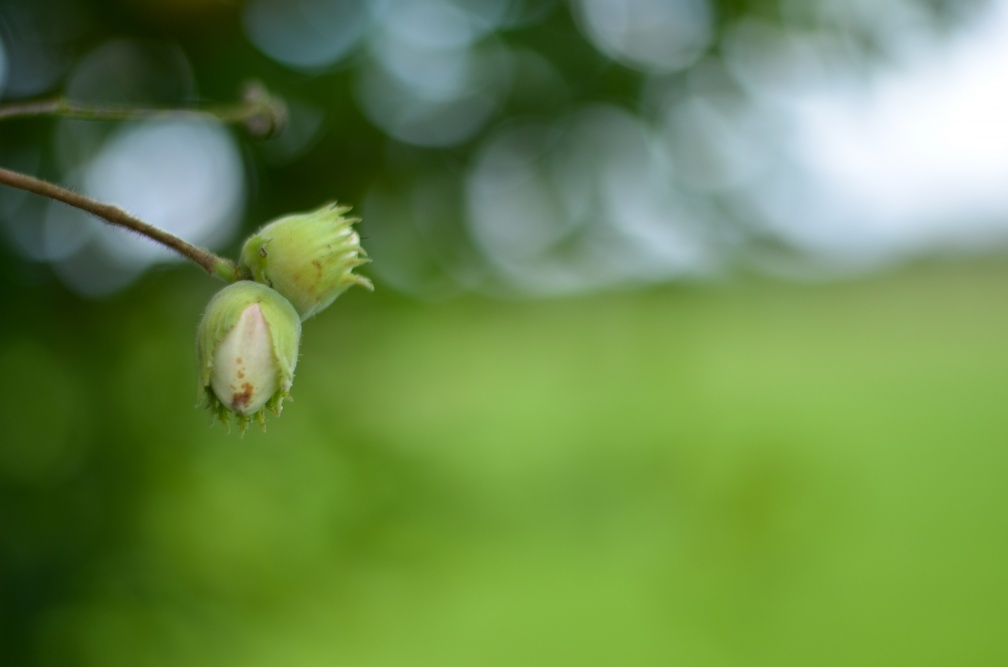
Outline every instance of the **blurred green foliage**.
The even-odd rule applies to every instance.
[[[1008,274],[1000,267],[938,267],[839,287],[747,283],[533,302],[497,302],[472,298],[422,304],[354,291],[306,327],[293,401],[265,433],[227,436],[193,408],[192,326],[213,286],[181,271],[159,274],[104,304],[16,295],[19,317],[0,339],[5,388],[0,402],[3,626],[5,664],[177,665],[652,664],[717,665],[996,665],[1008,658],[1004,569],[1008,414],[1002,403],[1008,386],[1007,317],[1001,297]]]

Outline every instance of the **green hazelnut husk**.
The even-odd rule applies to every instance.
[[[226,286],[213,297],[207,306],[197,332],[198,388],[199,400],[211,413],[211,420],[218,419],[230,428],[232,420],[236,420],[242,434],[253,419],[265,430],[265,408],[279,415],[285,398],[289,399],[298,353],[302,321],[293,306],[275,290],[254,281],[240,281]]]
[[[243,246],[239,262],[240,270],[254,280],[272,288],[289,300],[304,321],[330,305],[340,294],[355,284],[373,290],[371,280],[353,273],[353,269],[369,261],[360,243],[360,237],[352,227],[360,218],[346,217],[351,208],[330,203],[315,211],[285,216],[266,225],[248,239]]]

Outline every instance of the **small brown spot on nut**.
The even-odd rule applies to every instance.
[[[241,412],[249,403],[254,392],[254,387],[249,383],[247,382],[242,385],[242,390],[233,394],[231,409],[236,412]]]

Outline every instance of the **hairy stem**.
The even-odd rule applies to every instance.
[[[117,207],[100,202],[60,186],[21,173],[0,168],[0,183],[59,201],[87,212],[113,225],[127,229],[146,237],[174,251],[197,264],[210,274],[232,283],[241,277],[236,264],[209,251],[189,243],[171,234],[140,220]]]

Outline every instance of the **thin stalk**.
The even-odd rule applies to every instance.
[[[0,183],[59,201],[89,213],[115,226],[121,227],[146,237],[174,251],[195,263],[208,273],[228,282],[238,280],[241,276],[236,264],[205,249],[189,243],[165,231],[151,225],[129,214],[118,207],[103,203],[58,185],[0,167]]]
[[[246,86],[241,101],[231,105],[214,106],[197,109],[116,107],[88,104],[73,101],[61,96],[48,99],[0,105],[0,120],[46,116],[95,121],[130,121],[154,119],[193,120],[213,118],[223,122],[243,124],[250,133],[259,138],[267,138],[281,131],[285,122],[286,112],[282,101],[274,97],[261,85],[253,83]]]

